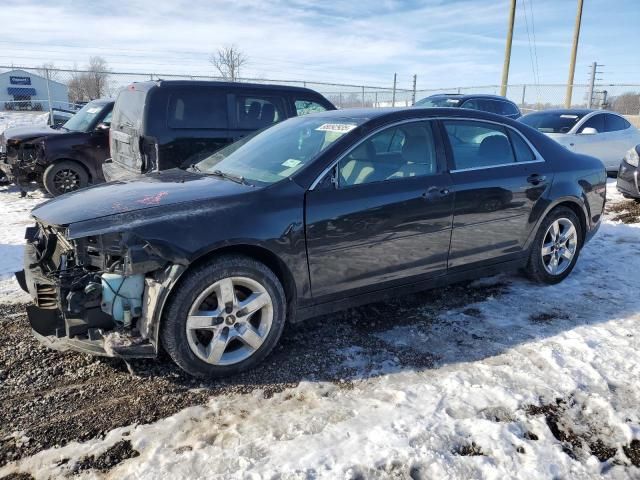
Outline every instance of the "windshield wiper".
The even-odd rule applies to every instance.
[[[198,166],[198,165],[194,163],[192,164],[191,164],[189,168],[193,171],[196,172],[202,172],[202,171]]]
[[[233,181],[240,184],[251,186],[253,186],[245,180],[243,176],[240,176],[227,173],[220,170],[215,170],[210,174],[217,176]]]

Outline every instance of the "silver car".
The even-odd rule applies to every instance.
[[[520,118],[520,121],[544,133],[572,151],[593,156],[600,159],[604,164],[609,174],[616,174],[622,160],[629,149],[640,143],[640,131],[629,123],[624,117],[609,111],[581,109],[558,109],[530,113]]]

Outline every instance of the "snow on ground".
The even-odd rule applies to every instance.
[[[20,126],[41,125],[47,125],[49,116],[49,112],[14,112],[0,111],[0,134],[4,132],[6,129]]]
[[[640,461],[640,334],[640,297],[638,291],[640,224],[628,225],[606,220],[597,236],[586,246],[572,275],[558,286],[539,286],[517,277],[498,277],[482,283],[507,282],[506,292],[478,303],[442,313],[427,327],[400,326],[375,334],[389,345],[400,345],[434,359],[435,367],[409,368],[389,355],[365,355],[357,345],[338,352],[353,374],[340,384],[309,380],[266,399],[259,391],[213,398],[207,405],[189,408],[156,423],[113,430],[103,438],[47,450],[0,469],[0,476],[17,470],[45,478],[68,475],[77,461],[88,455],[98,455],[125,439],[141,454],[123,462],[105,474],[84,470],[82,478],[295,478],[486,478],[640,478],[640,469],[630,463]],[[27,201],[10,200],[23,211],[12,216],[13,225],[26,222]],[[609,182],[608,197],[619,202],[613,182]],[[16,247],[3,256],[3,270],[9,259],[19,252]],[[3,243],[15,243],[4,234]]]
[[[12,303],[29,301],[29,297],[22,291],[15,280],[13,273],[22,269],[24,236],[26,227],[33,224],[33,220],[29,216],[30,211],[38,204],[46,199],[43,193],[35,189],[29,192],[26,197],[21,198],[19,190],[16,186],[1,186],[0,191],[0,218],[2,227],[0,229],[0,303]]]

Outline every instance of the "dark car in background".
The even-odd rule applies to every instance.
[[[640,202],[640,143],[627,152],[623,160],[620,165],[617,177],[617,189],[622,193],[625,198],[632,198],[639,202]]]
[[[5,130],[0,136],[0,168],[9,180],[21,186],[35,181],[45,188],[51,195],[55,196],[82,188],[90,184],[104,181],[102,174],[102,163],[109,155],[109,141],[108,132],[114,101],[110,99],[99,99],[88,103],[64,123],[55,128],[49,126],[27,127],[18,127]]]
[[[417,101],[413,107],[444,108],[442,107],[465,108],[487,112],[513,119],[517,119],[522,115],[517,105],[513,102],[502,96],[483,94],[461,94],[450,93],[446,94],[435,94]]]
[[[155,356],[162,346],[179,366],[195,376],[222,376],[238,373],[260,363],[274,347],[287,323],[355,305],[513,269],[524,269],[534,281],[551,284],[560,282],[573,270],[581,249],[599,228],[606,195],[606,172],[599,160],[570,152],[538,131],[503,117],[464,109],[428,109],[407,108],[332,111],[289,119],[210,155],[187,170],[173,169],[140,176],[133,180],[94,186],[45,203],[32,211],[37,224],[27,230],[25,269],[17,278],[36,303],[26,309],[35,336],[51,347],[114,356]]]
[[[110,140],[111,160],[104,165],[104,175],[107,180],[125,178],[133,175],[175,168],[184,168],[203,159],[214,152],[246,135],[288,118],[321,111],[334,110],[335,106],[319,93],[305,88],[277,85],[199,81],[153,81],[133,84],[120,92],[115,105]]]

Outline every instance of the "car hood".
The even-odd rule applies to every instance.
[[[78,222],[131,212],[154,208],[160,208],[181,203],[202,200],[223,198],[252,191],[256,188],[216,177],[193,173],[175,169],[142,176],[134,180],[113,182],[94,186],[66,194],[41,204],[32,211],[32,216],[37,220],[48,225],[65,226]]]
[[[71,133],[62,129],[55,129],[48,126],[29,126],[25,127],[15,127],[5,130],[3,134],[6,140],[11,140],[26,141],[47,136],[58,135],[68,133]],[[70,132],[75,133],[77,132]]]

